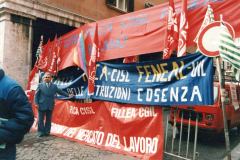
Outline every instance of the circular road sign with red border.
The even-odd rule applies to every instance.
[[[198,47],[199,49],[205,56],[212,57],[218,56],[220,54],[219,51],[218,46],[219,48],[219,43],[220,27],[221,23],[220,21],[216,21],[216,22],[211,23],[204,28],[201,32],[198,39]],[[233,29],[231,25],[226,22],[224,22],[224,23],[228,29],[233,39],[235,36],[235,34]]]

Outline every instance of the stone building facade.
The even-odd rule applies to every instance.
[[[26,90],[29,75],[33,66],[35,60],[34,58],[36,50],[40,40],[42,26],[37,29],[35,24],[39,23],[43,26],[49,25],[50,28],[54,22],[57,29],[61,28],[63,26],[69,26],[73,28],[64,29],[66,33],[85,24],[116,16],[156,5],[167,2],[169,0],[153,0],[149,1],[143,0],[0,0],[0,68],[3,68],[6,74],[17,81]],[[50,30],[51,35],[56,34],[56,29]],[[44,38],[47,42],[48,38],[46,34]],[[65,33],[61,32],[58,36]]]

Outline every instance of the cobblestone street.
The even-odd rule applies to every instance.
[[[40,137],[38,137],[37,132],[33,131],[31,131],[27,134],[26,134],[24,139],[21,143],[17,145],[17,160],[138,160],[138,158],[131,157],[129,156],[116,153],[103,150],[78,143],[52,135],[48,136]]]

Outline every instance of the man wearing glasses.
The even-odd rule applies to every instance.
[[[39,137],[41,137],[45,135],[47,136],[50,134],[51,126],[51,122],[52,114],[54,107],[55,102],[54,101],[54,94],[57,93],[64,96],[68,97],[72,97],[75,95],[73,94],[68,94],[68,93],[63,91],[57,87],[58,86],[52,83],[51,82],[52,78],[51,74],[47,72],[44,76],[44,80],[45,82],[39,84],[35,92],[34,99],[34,104],[36,108],[37,110],[38,108],[38,133]],[[44,117],[46,113],[46,117],[45,126],[44,123]]]

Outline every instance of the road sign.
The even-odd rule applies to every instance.
[[[220,27],[221,23],[220,21],[216,21],[206,26],[201,32],[198,39],[198,47],[201,52],[205,55],[209,57],[214,57],[219,55],[219,48],[218,50],[219,45]],[[224,22],[229,31],[233,38],[235,37],[235,33],[231,25],[226,22]]]

